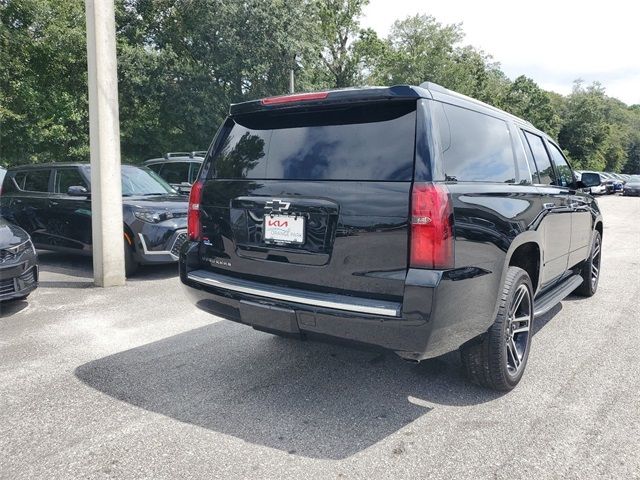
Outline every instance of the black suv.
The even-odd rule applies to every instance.
[[[79,163],[56,163],[50,164],[13,167],[8,170],[2,188],[0,199],[0,214],[25,229],[31,236],[37,248],[90,255],[92,242],[90,175],[90,165]],[[151,264],[177,262],[180,246],[186,239],[187,198],[179,194],[151,170],[134,166],[122,165],[122,178],[123,213],[124,217],[123,238],[127,276],[133,275],[139,264]]]
[[[413,362],[460,349],[466,371],[475,383],[507,391],[519,383],[528,359],[534,318],[548,311],[572,291],[587,296],[594,295],[598,283],[603,222],[595,199],[577,190],[599,180],[585,173],[579,183],[557,144],[531,124],[495,108],[427,82],[419,87],[403,86],[355,89],[276,97],[234,105],[215,138],[191,193],[188,222],[189,240],[181,247],[180,277],[200,309],[272,333],[346,340],[384,347]]]

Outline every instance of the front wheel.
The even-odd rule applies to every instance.
[[[124,242],[124,250],[125,272],[125,276],[128,278],[132,277],[138,271],[139,263],[135,260],[134,255],[133,249],[128,244],[126,240]]]
[[[488,388],[504,391],[512,390],[519,382],[525,370],[530,349],[534,316],[532,283],[527,272],[520,268],[512,266],[507,271],[505,283],[501,295],[499,309],[494,323],[484,335],[461,348],[461,356],[463,365],[469,378],[475,383]]]

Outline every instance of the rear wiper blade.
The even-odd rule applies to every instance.
[[[165,195],[165,193],[146,193],[141,195],[145,196],[150,196]]]

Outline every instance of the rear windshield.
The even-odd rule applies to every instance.
[[[335,180],[411,181],[413,173],[416,106],[415,102],[390,102],[383,105],[365,105],[336,109],[294,113],[276,112],[262,112],[228,119],[222,132],[223,138],[214,160],[213,177],[231,179]]]

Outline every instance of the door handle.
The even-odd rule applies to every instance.
[[[55,206],[59,205],[59,202],[53,201],[49,201],[49,206]]]

